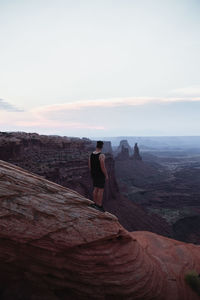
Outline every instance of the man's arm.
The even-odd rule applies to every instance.
[[[104,174],[106,178],[107,179],[108,179],[108,175],[105,165],[105,155],[104,154],[100,154],[100,157],[99,155],[101,169]]]

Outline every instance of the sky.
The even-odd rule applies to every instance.
[[[200,135],[200,57],[200,0],[69,0],[0,0],[0,131],[21,131],[82,137],[115,136],[149,136]]]

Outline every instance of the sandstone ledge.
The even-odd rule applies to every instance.
[[[132,299],[179,300],[186,299],[191,300],[200,299],[184,282],[184,275],[186,271],[191,269],[200,270],[200,247],[175,241],[149,232],[139,232],[129,233],[119,223],[116,217],[108,213],[100,213],[89,206],[90,200],[69,189],[65,188],[3,161],[0,161],[0,273],[0,299],[9,299]]]

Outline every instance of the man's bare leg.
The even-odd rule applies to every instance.
[[[96,204],[98,200],[98,188],[96,187],[94,187],[93,192],[93,200]]]
[[[100,206],[102,206],[103,195],[104,189],[102,188],[98,188],[97,193],[97,200],[96,204]]]

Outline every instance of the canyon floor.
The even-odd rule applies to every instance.
[[[143,160],[135,162],[130,160],[116,161],[116,175],[121,192],[133,202],[138,204],[144,208],[149,214],[153,213],[166,220],[172,231],[171,236],[178,240],[200,244],[200,188],[199,184],[200,180],[200,152],[197,148],[195,151],[189,150],[162,150],[146,151],[141,153]]]

